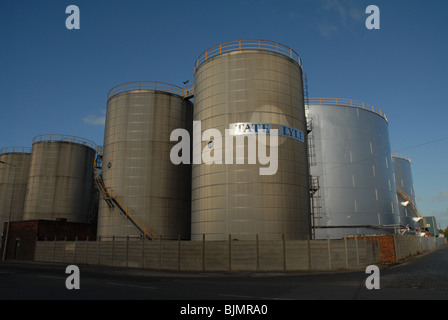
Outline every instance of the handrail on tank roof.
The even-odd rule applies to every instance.
[[[320,97],[314,97],[306,99],[305,100],[305,104],[331,104],[343,106],[348,106],[361,108],[369,110],[379,115],[385,119],[387,122],[388,120],[386,114],[382,112],[381,108],[376,108],[363,102],[349,99],[334,98]]]
[[[275,42],[266,40],[252,39],[244,39],[242,40],[236,40],[222,43],[212,47],[203,52],[197,59],[195,63],[194,71],[204,62],[211,58],[221,54],[230,52],[234,51],[253,50],[258,50],[278,53],[288,57],[297,62],[302,69],[302,61],[299,55],[295,51],[288,47],[282,44]]]
[[[31,153],[31,147],[6,147],[0,149],[0,156],[1,154],[14,153]]]
[[[399,158],[409,161],[411,164],[411,160],[409,156],[397,153],[392,153],[392,157]]]
[[[47,141],[57,141],[70,142],[79,144],[87,146],[96,150],[96,144],[93,142],[89,140],[82,138],[74,136],[59,134],[44,134],[46,135],[42,135],[36,136],[33,140],[33,144],[38,142]]]
[[[154,81],[136,81],[132,82],[128,82],[118,85],[114,87],[108,92],[107,99],[108,100],[117,95],[121,93],[133,91],[141,91],[139,90],[146,91],[148,90],[153,91],[161,91],[179,95],[180,96],[184,96],[187,88],[183,88],[170,84],[162,82]]]

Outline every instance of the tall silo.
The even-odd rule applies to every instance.
[[[3,223],[9,221],[21,221],[23,218],[23,213],[25,196],[29,169],[31,157],[31,148],[21,147],[8,147],[0,149],[0,225],[3,229]]]
[[[24,220],[64,220],[71,222],[90,223],[89,218],[93,189],[93,163],[95,155],[95,143],[85,139],[66,135],[42,135],[34,138],[32,148],[31,159],[24,210]]]
[[[235,240],[270,239],[306,239],[310,236],[309,179],[302,74],[301,58],[291,49],[278,43],[261,40],[238,40],[217,45],[207,50],[197,59],[195,67],[194,102],[194,115],[195,125],[200,124],[199,139],[194,140],[193,149],[202,151],[202,161],[193,161],[192,180],[192,240],[201,240],[204,234],[207,240],[219,240],[228,239],[229,235]],[[257,137],[257,151],[260,151],[260,137],[254,134],[258,128],[278,128],[278,166],[275,174],[260,175],[260,168],[269,168],[270,164],[262,164],[259,160],[249,163],[251,149],[249,144],[251,133]],[[241,130],[247,135],[244,148],[246,153],[244,157],[233,157],[233,163],[227,160],[210,164],[203,160],[209,149],[213,155],[230,150],[236,155],[237,149],[233,150],[223,141],[221,150],[214,143],[215,136],[208,141],[203,135],[208,129],[217,129],[224,141],[226,129]],[[238,144],[236,136],[232,143],[234,147]],[[290,132],[296,133],[289,135],[283,134]]]
[[[411,166],[411,159],[405,155],[397,154],[393,154],[392,157],[393,164],[398,197],[400,216],[400,222],[402,226],[408,226],[414,229],[418,227],[417,221],[412,218],[420,218],[421,215],[417,209]]]
[[[399,225],[399,214],[393,166],[391,156],[387,117],[380,110],[361,102],[345,99],[321,98],[309,98],[307,116],[312,125],[312,130],[309,136],[309,144],[313,146],[313,163],[310,167],[311,176],[319,178],[319,210],[315,210],[313,222],[316,239],[329,238],[340,238],[345,235],[362,234],[379,234],[393,232],[392,227]]]
[[[170,151],[177,141],[170,141],[170,135],[174,129],[184,129],[191,133],[192,119],[192,103],[182,98],[182,88],[169,84],[158,82],[133,82],[120,85],[110,90],[108,97],[102,164],[102,175],[105,187],[112,191],[123,205],[160,239],[190,239],[191,185],[191,164],[172,164],[170,157]],[[116,206],[109,206],[106,201],[100,200],[98,223],[98,235],[103,237],[120,236],[139,236],[140,232],[120,211]]]

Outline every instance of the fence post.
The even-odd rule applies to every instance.
[[[85,254],[85,263],[87,266],[88,262],[88,248],[89,240],[89,236],[87,236]]]
[[[327,241],[328,257],[329,267],[330,271],[332,269],[331,258],[331,252],[330,239],[328,233],[327,235]]]
[[[205,234],[203,234],[202,237],[202,271],[205,271]]]
[[[163,269],[162,268],[162,241],[160,238],[159,243],[159,270]]]
[[[308,234],[307,238],[308,260],[308,265],[310,271],[312,269],[311,254],[311,248],[310,239],[310,235]]]
[[[112,236],[112,252],[111,256],[112,254],[111,261],[111,266],[114,266],[114,257],[115,249],[114,251],[115,247],[115,236]]]
[[[126,245],[125,260],[125,264],[127,268],[128,266],[128,259],[129,253],[128,255],[129,245],[129,235],[127,235],[126,240]]]
[[[178,233],[178,271],[180,271],[181,267],[181,249],[180,236]]]
[[[53,248],[53,257],[52,262],[55,262],[55,257],[56,253],[55,255],[56,250],[56,246],[57,236],[55,236]]]
[[[367,242],[367,237],[368,236],[364,235],[364,241],[365,251],[366,263],[368,263],[368,257]]]
[[[344,236],[345,251],[346,257],[346,266],[348,270],[349,268],[349,264],[348,251],[347,238],[345,234]]]
[[[398,251],[398,246],[396,234],[394,234],[393,237],[394,248],[395,250],[394,249],[395,253],[395,261],[398,262],[398,256],[399,258]]]
[[[77,248],[77,236],[75,236],[74,248],[74,252],[73,263],[76,264]]]
[[[45,236],[44,240],[44,244],[43,248],[44,246],[43,255],[43,260],[46,261],[46,253],[47,249],[46,251],[47,241],[47,236]],[[6,259],[7,257],[7,252],[6,254]],[[7,250],[7,248],[4,249]],[[6,245],[6,242],[5,243]]]
[[[228,267],[230,273],[231,271],[231,234],[229,234],[228,237]]]
[[[359,252],[358,239],[358,235],[355,235],[356,252],[357,258],[357,266],[359,269],[360,265]]]
[[[286,249],[285,236],[286,235],[282,234],[282,238],[283,252],[283,269],[285,272],[286,268]]]
[[[98,255],[97,260],[97,264],[100,265],[101,248],[101,236],[99,236],[98,239],[97,253]]]
[[[259,271],[259,238],[257,233],[256,236],[256,270]]]
[[[142,259],[141,262],[142,268],[145,268],[145,259],[144,255],[145,251],[144,249],[145,243],[145,238],[143,235],[142,240],[142,244],[141,251],[142,249],[141,255]]]
[[[65,259],[66,247],[67,236],[65,236],[64,238],[64,242],[63,249],[64,247],[63,252],[63,257],[62,262],[65,263]]]

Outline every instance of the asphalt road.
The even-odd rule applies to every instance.
[[[367,290],[365,283],[368,276],[364,270],[348,272],[316,273],[205,273],[182,273],[79,265],[79,289],[67,290],[66,280],[71,274],[65,274],[67,265],[31,263],[6,262],[0,263],[0,300],[178,300],[178,306],[197,304],[201,301],[247,301],[257,302],[283,300],[423,300],[427,299],[448,300],[448,246],[444,246],[434,251],[411,259],[404,263],[380,268],[380,289]]]

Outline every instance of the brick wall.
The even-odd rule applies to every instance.
[[[25,221],[11,222],[10,227],[5,255],[5,259],[10,260],[34,260],[36,243],[36,239],[44,240],[45,238],[55,240],[75,240],[76,238],[80,240],[86,240],[88,236],[90,240],[96,240],[96,227],[90,224],[79,223],[75,223],[64,221],[34,220],[29,221]],[[4,236],[2,240],[2,255],[4,251],[8,223],[4,223],[4,228],[3,232]]]

